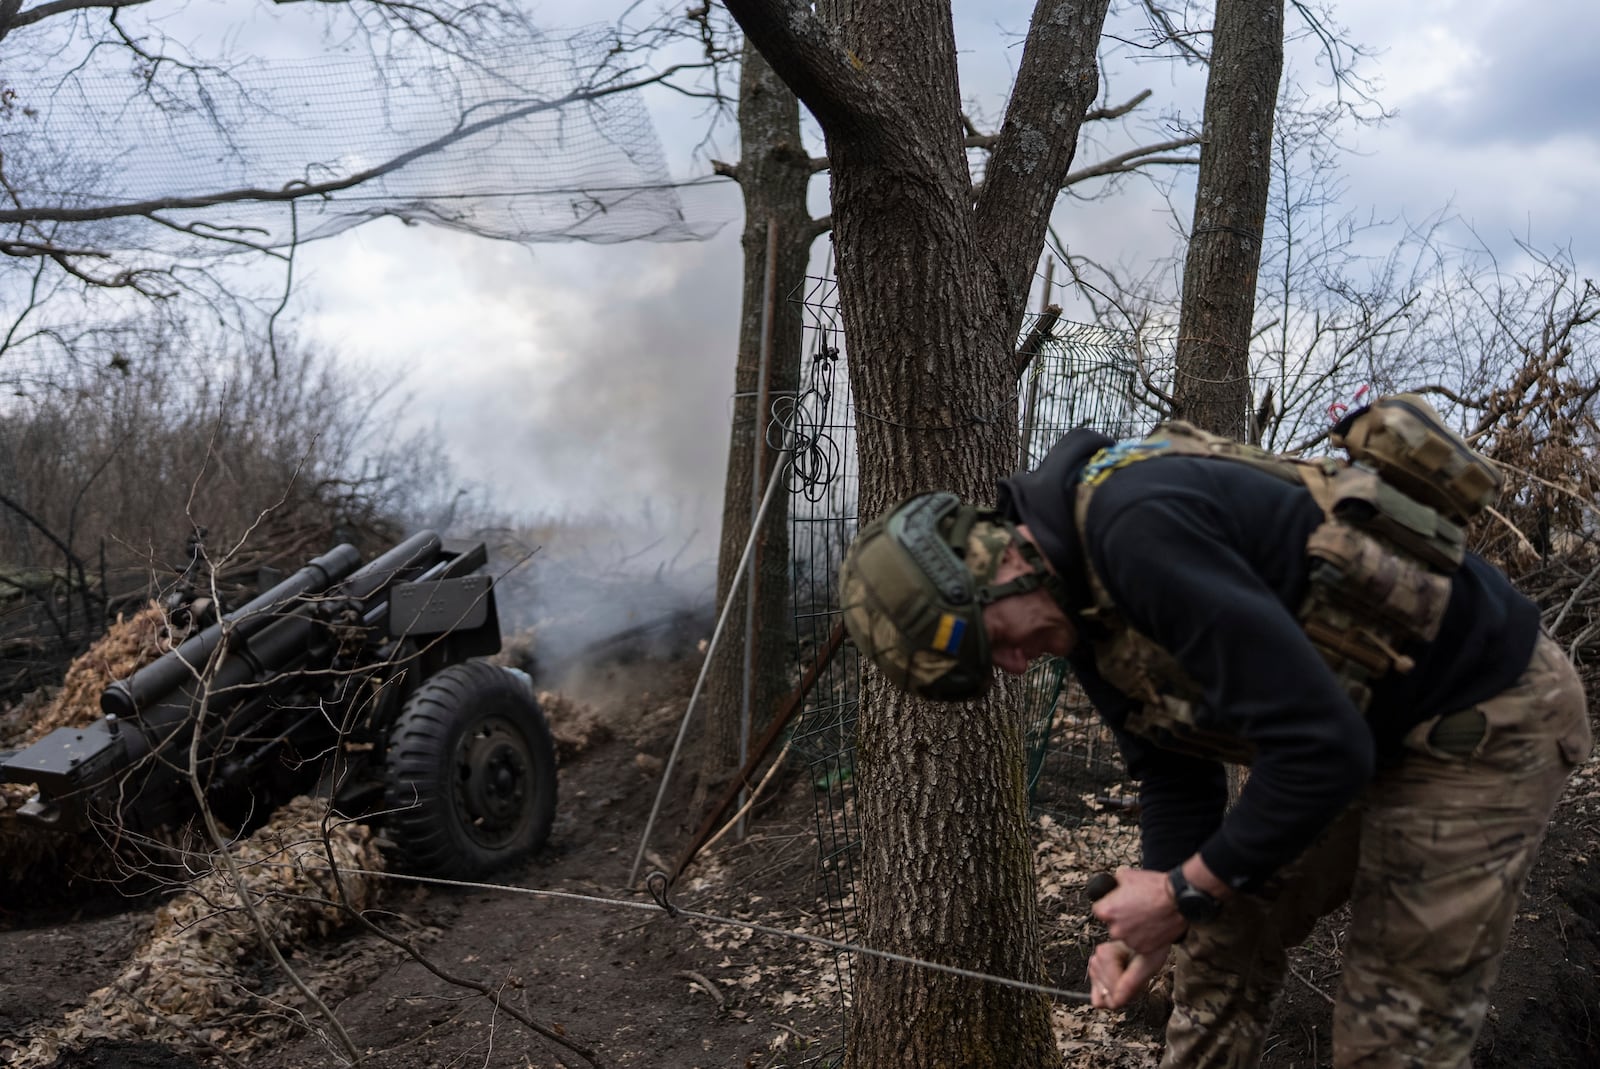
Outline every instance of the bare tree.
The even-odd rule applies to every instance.
[[[1286,84],[1273,130],[1272,177],[1250,356],[1251,379],[1257,391],[1249,437],[1275,450],[1295,450],[1320,439],[1329,423],[1329,406],[1350,402],[1363,385],[1373,382],[1373,369],[1399,359],[1407,337],[1425,315],[1427,274],[1418,239],[1384,240],[1390,222],[1348,211],[1342,204],[1343,182],[1339,167],[1341,108],[1335,103],[1310,107],[1301,88]],[[1375,238],[1389,249],[1379,259],[1363,255],[1360,246]]]
[[[716,752],[714,775],[736,766],[746,725],[739,715],[747,708],[757,717],[772,707],[788,685],[784,659],[788,584],[787,506],[781,495],[770,506],[751,564],[757,607],[749,613],[744,586],[734,587],[731,580],[749,538],[754,508],[782,442],[771,420],[772,401],[796,390],[801,376],[801,316],[796,296],[803,286],[810,246],[831,228],[831,218],[812,219],[805,203],[810,178],[829,169],[828,158],[808,156],[801,130],[799,101],[748,41],[742,51],[738,106],[741,158],[738,163],[713,162],[713,170],[739,182],[745,205],[744,276],[734,410],[720,541],[717,604],[736,599],[728,619],[751,624],[756,648],[747,652],[742,643],[726,642],[714,652],[706,686]],[[1086,200],[1114,194],[1118,179],[1155,169],[1194,166],[1198,135],[1183,134],[1108,151],[1063,176],[1060,188]],[[963,114],[964,146],[976,170],[983,170],[1000,137]],[[1093,107],[1083,121],[1108,126],[1121,121],[1150,99],[1146,89],[1119,104]],[[708,58],[715,62],[725,53],[715,44],[719,31],[703,6],[689,12],[705,36]],[[1023,366],[1037,347],[1018,349]]]
[[[0,679],[0,701],[48,680],[116,615],[182,586],[199,528],[225,543],[235,541],[272,505],[247,546],[230,556],[226,585],[251,584],[262,566],[287,567],[342,540],[367,548],[390,540],[423,510],[439,509],[457,487],[431,436],[398,430],[405,403],[392,376],[342,365],[286,336],[275,368],[268,346],[188,323],[176,330],[149,321],[116,335],[117,349],[127,361],[123,370],[68,364],[9,400],[0,417],[0,589],[6,599],[0,622],[8,669]]]
[[[1552,557],[1577,556],[1600,535],[1600,486],[1594,459],[1600,440],[1595,405],[1600,389],[1600,286],[1583,275],[1570,249],[1541,249],[1522,242],[1511,247],[1508,266],[1483,242],[1453,250],[1436,236],[1428,248],[1435,258],[1412,328],[1392,359],[1374,369],[1374,390],[1409,389],[1428,394],[1444,409],[1455,414],[1468,439],[1499,464],[1507,480],[1497,512],[1474,529],[1476,546],[1516,575]]]
[[[1140,2],[1148,25],[1119,39],[1135,62],[1177,62],[1209,68],[1205,121],[1210,162],[1194,200],[1182,203],[1165,189],[1185,264],[1159,259],[1117,266],[1084,256],[1053,231],[1050,246],[1067,269],[1072,288],[1095,321],[1131,331],[1139,367],[1135,398],[1157,419],[1185,415],[1215,429],[1283,446],[1301,440],[1307,398],[1345,396],[1358,351],[1395,334],[1413,293],[1400,249],[1382,265],[1361,261],[1354,244],[1382,222],[1356,219],[1340,210],[1338,162],[1345,123],[1374,124],[1388,118],[1364,69],[1372,54],[1335,21],[1326,3],[1288,0],[1294,18],[1286,26],[1281,4],[1269,15],[1281,25],[1278,45],[1246,16],[1260,5]],[[1270,72],[1288,49],[1314,66],[1315,76],[1290,69],[1279,89]],[[1212,413],[1206,395],[1227,390],[1221,412]],[[1258,287],[1238,286],[1259,258]],[[1239,140],[1248,125],[1257,130],[1253,141]],[[1251,411],[1251,383],[1259,393]]]
[[[783,0],[729,0],[728,10],[817,119],[826,137],[833,184],[833,227],[861,459],[860,512],[871,517],[905,494],[938,486],[983,499],[1016,455],[1015,342],[1051,206],[1071,166],[1080,126],[1100,90],[1096,53],[1106,0],[1040,5],[1033,18],[1009,105],[979,191],[968,170],[949,4],[925,0],[911,5],[829,4],[821,11]],[[857,773],[862,833],[861,934],[874,946],[1031,981],[1041,977],[1022,770],[1021,727],[1015,706],[998,695],[953,714],[901,696],[869,674],[858,726]],[[858,964],[850,1057],[859,1065],[1041,1066],[1056,1061],[1044,998],[1009,987],[909,972],[900,964],[873,958]]]
[[[1250,403],[1249,350],[1271,170],[1272,127],[1283,63],[1283,0],[1217,0],[1206,96],[1202,146],[1194,215],[1184,274],[1174,390],[1174,415],[1215,433],[1241,440],[1247,437],[1247,415]]]
[[[733,580],[769,480],[788,476],[775,466],[784,443],[769,434],[773,399],[794,395],[799,387],[803,322],[793,293],[803,285],[811,245],[827,225],[812,219],[806,202],[809,183],[817,169],[801,137],[799,101],[748,41],[741,54],[738,114],[741,156],[736,164],[716,163],[713,169],[738,181],[746,210],[742,249],[744,261],[734,405],[723,505],[716,604],[735,599],[728,619],[747,631],[746,641],[720,644],[708,678],[718,772],[739,767],[748,745],[746,710],[756,715],[773,707],[785,686],[784,652],[788,644],[787,626],[789,549],[787,493],[780,487],[763,520],[747,578],[736,588]]]

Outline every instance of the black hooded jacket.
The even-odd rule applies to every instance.
[[[1092,635],[1080,614],[1093,604],[1084,568],[1084,548],[1127,623],[1168,650],[1203,689],[1206,721],[1253,743],[1258,753],[1238,802],[1227,814],[1224,771],[1216,762],[1163,749],[1123,730],[1131,701],[1098,675],[1090,642],[1080,640],[1070,659],[1078,679],[1121,745],[1132,777],[1139,781],[1144,867],[1168,870],[1198,850],[1209,868],[1231,886],[1251,888],[1300,853],[1350,803],[1379,767],[1400,761],[1405,732],[1428,717],[1471,707],[1511,685],[1527,666],[1538,634],[1539,612],[1499,571],[1471,554],[1455,575],[1447,614],[1437,640],[1417,652],[1414,671],[1381,682],[1364,719],[1294,619],[1309,581],[1304,545],[1323,515],[1307,491],[1243,464],[1196,457],[1157,456],[1115,471],[1096,491],[1081,533],[1074,520],[1075,493],[1084,464],[1113,439],[1086,429],[1062,437],[1037,469],[1001,481],[998,506],[1014,521],[1025,524],[1061,578],[1079,636]]]

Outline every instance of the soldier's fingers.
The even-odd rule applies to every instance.
[[[1088,973],[1092,1005],[1101,1008],[1109,1007],[1123,975],[1124,969],[1130,956],[1125,946],[1119,943],[1102,943],[1094,952],[1089,962]]]
[[[1117,1008],[1128,1004],[1143,993],[1152,977],[1159,971],[1167,956],[1163,954],[1140,954],[1133,957],[1112,988],[1108,1004],[1112,1008]]]

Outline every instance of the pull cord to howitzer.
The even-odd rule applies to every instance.
[[[641,902],[571,892],[419,876],[410,874],[351,868],[342,871],[372,877],[461,889],[529,895],[632,910],[663,910],[668,917],[746,930],[771,937],[821,946],[834,951],[874,957],[904,965],[1042,995],[1068,1002],[1089,1003],[1092,996],[1087,992],[1063,989],[950,965],[803,932],[799,932],[685,908],[669,900],[669,885],[666,873],[652,870],[644,881],[653,901]]]
[[[667,873],[654,871],[646,876],[646,886],[656,903],[672,918],[682,917],[711,923],[738,926],[761,934],[813,943],[838,951],[861,954],[919,968],[1049,996],[1067,1001],[1090,1002],[1092,997],[1088,992],[1063,990],[1046,985],[1009,978],[827,938],[704,913],[676,906],[668,897],[670,887]]]

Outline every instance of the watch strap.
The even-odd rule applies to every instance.
[[[1222,905],[1221,901],[1203,889],[1196,887],[1187,880],[1180,865],[1170,870],[1167,876],[1174,895],[1176,906],[1181,916],[1190,923],[1206,923],[1214,920]]]

